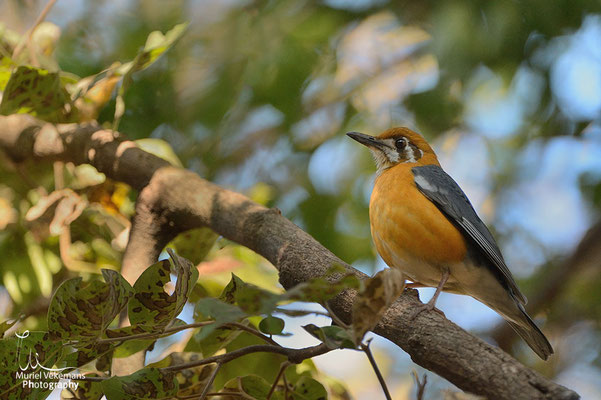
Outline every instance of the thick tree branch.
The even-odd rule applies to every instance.
[[[91,164],[112,179],[127,183],[139,190],[146,190],[156,196],[151,203],[156,212],[176,232],[206,225],[216,232],[253,250],[265,257],[279,270],[280,281],[285,288],[290,288],[299,283],[324,274],[333,264],[344,265],[349,271],[362,278],[367,276],[344,263],[307,234],[275,210],[264,208],[242,195],[221,188],[188,171],[168,166],[166,162],[139,149],[131,142],[123,141],[119,134],[103,130],[96,126],[59,125],[55,127],[22,115],[0,117],[0,146],[17,161],[32,158]],[[405,350],[416,363],[440,375],[464,390],[497,399],[578,399],[578,394],[551,381],[521,364],[498,348],[494,347],[471,335],[437,313],[427,311],[411,321],[412,310],[419,304],[414,290],[408,290],[391,306],[374,332],[390,340]],[[348,290],[331,301],[330,306],[344,321],[350,322],[351,308],[356,293]],[[165,227],[161,220],[157,225]]]

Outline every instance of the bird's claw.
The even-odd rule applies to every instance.
[[[445,316],[444,312],[436,308],[435,309],[435,304],[430,302],[423,304],[423,303],[418,306],[413,310],[413,314],[411,315],[409,319],[413,320],[420,314],[425,311],[434,311],[438,313],[443,316]]]

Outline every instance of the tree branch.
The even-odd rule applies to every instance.
[[[133,142],[125,141],[121,134],[103,130],[96,125],[50,125],[24,115],[12,115],[0,118],[0,145],[14,160],[35,159],[60,160],[77,164],[89,163],[112,179],[127,183],[135,188],[152,194],[153,215],[162,218],[157,225],[164,227],[164,221],[173,229],[172,234],[196,227],[206,226],[223,236],[255,251],[270,261],[279,271],[280,282],[287,289],[315,277],[322,276],[334,264],[343,265],[348,271],[364,279],[366,275],[354,269],[339,259],[306,233],[281,215],[279,211],[262,207],[240,194],[226,190],[202,179],[192,172],[170,166],[164,161],[137,148]],[[405,350],[416,363],[438,374],[464,390],[496,399],[578,399],[576,393],[551,381],[521,364],[504,352],[473,336],[435,312],[424,312],[414,320],[410,320],[411,312],[420,304],[414,290],[407,290],[390,308],[374,330],[376,334],[387,338]],[[343,321],[350,323],[352,305],[356,292],[346,291],[332,300],[329,305]]]

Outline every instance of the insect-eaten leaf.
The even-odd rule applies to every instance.
[[[144,326],[155,332],[161,331],[177,317],[185,305],[198,278],[198,271],[191,262],[175,254],[172,250],[167,249],[171,259],[160,261],[146,269],[134,284],[135,295],[130,301],[128,307],[129,318],[132,325]],[[176,276],[175,288],[170,295],[163,289],[169,281],[172,268]]]
[[[45,399],[51,391],[50,386],[59,381],[44,373],[43,368],[52,368],[62,356],[63,349],[62,344],[51,340],[47,332],[29,331],[23,331],[16,337],[12,336],[0,340],[0,363],[2,370],[0,377],[0,399]],[[36,372],[40,374],[39,383],[39,387],[32,387],[26,384],[28,380],[27,375]],[[26,374],[20,377],[18,373]]]
[[[81,278],[70,279],[62,283],[53,296],[48,312],[48,327],[51,337],[55,339],[62,339],[77,340],[83,343],[99,338],[114,319],[126,305],[133,294],[132,288],[118,272],[111,270],[103,269],[102,272],[105,282],[94,280],[83,284]]]
[[[325,400],[328,398],[326,390],[322,384],[314,379],[305,376],[300,378],[293,387],[292,396],[294,400]]]
[[[103,397],[102,387],[100,382],[87,381],[77,381],[78,384],[76,389],[70,388],[65,388],[61,393],[61,400],[99,400]],[[96,377],[101,376],[92,372],[91,374],[86,374],[86,377]]]
[[[207,365],[202,365],[175,372],[175,377],[178,382],[178,387],[177,398],[181,398],[185,396],[200,395],[208,382],[210,377],[216,366],[214,363]],[[192,352],[174,352],[163,359],[157,362],[148,365],[147,367],[158,368],[162,368],[170,366],[174,366],[197,361],[203,359],[203,354]]]
[[[49,122],[58,123],[75,122],[77,118],[77,109],[73,106],[69,94],[63,86],[59,74],[50,72],[46,70],[28,66],[20,66],[12,73],[4,90],[0,107],[0,114],[5,115],[20,113],[26,113]]]
[[[174,373],[163,372],[159,369],[155,368],[144,368],[128,376],[115,376],[103,381],[102,382],[102,388],[107,400],[133,400],[167,398],[171,398],[175,396],[178,390],[178,384]]]
[[[403,273],[396,269],[387,268],[379,272],[371,278],[364,281],[364,286],[354,301],[352,314],[353,316],[353,339],[356,345],[360,344],[366,332],[374,328],[380,320],[390,305],[397,299],[404,289],[405,283]]]

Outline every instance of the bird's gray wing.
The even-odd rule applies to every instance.
[[[415,183],[418,189],[431,201],[454,223],[485,257],[494,274],[513,294],[520,303],[526,304],[526,299],[519,290],[491,233],[478,216],[467,197],[456,182],[441,168],[435,165],[430,165],[412,168]]]

